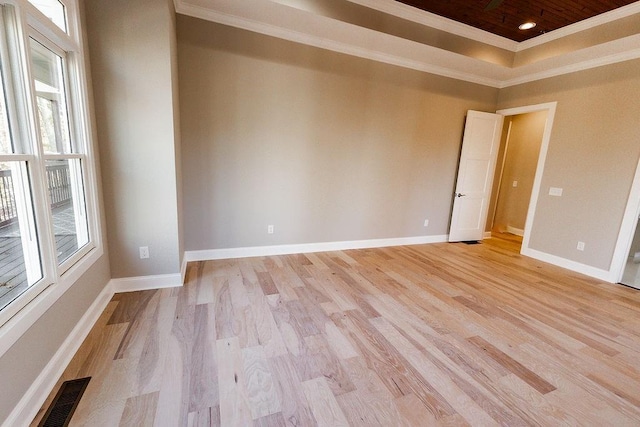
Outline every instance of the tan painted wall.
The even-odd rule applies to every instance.
[[[493,220],[497,203],[497,199],[499,192],[500,180],[505,151],[509,125],[512,117],[505,117],[503,123],[502,131],[499,150],[497,156],[496,166],[492,183],[491,195],[485,228],[485,232],[490,232],[493,224]]]
[[[494,111],[497,90],[401,69],[178,15],[178,41],[184,186],[185,249],[193,250],[446,234],[466,110]],[[268,224],[275,225],[275,234],[267,235]],[[431,223],[426,230],[422,224],[427,217]]]
[[[608,269],[610,264],[635,170],[640,154],[640,135],[638,131],[638,118],[640,114],[640,60],[635,60],[500,90],[498,108],[507,108],[553,101],[558,103],[533,226],[530,244],[531,248],[597,268]],[[563,197],[548,196],[550,186],[563,188]],[[586,243],[585,252],[576,251],[578,240]]]
[[[180,114],[179,103],[179,82],[177,50],[176,17],[176,13],[171,13],[171,19],[170,48],[171,78],[172,108],[173,121],[174,155],[176,203],[177,229],[178,251],[178,267],[182,266],[185,251],[184,246],[184,238],[183,201],[182,159],[181,148]]]
[[[108,237],[111,250],[111,270],[114,278],[176,273],[180,271],[180,243],[178,211],[178,193],[179,177],[176,166],[179,150],[175,136],[177,132],[175,120],[173,82],[176,77],[172,73],[172,61],[175,57],[175,24],[173,4],[170,0],[157,1],[153,0],[87,0],[87,28],[92,59],[97,123],[103,169]],[[142,260],[139,256],[139,246],[149,246],[150,258]]]
[[[27,331],[0,359],[0,380],[2,397],[0,401],[0,425],[3,423],[35,380],[50,361],[53,356],[109,281],[110,277],[108,254],[105,247],[104,255]],[[100,191],[98,197],[104,241],[106,239],[104,213],[102,209],[102,195]],[[80,0],[81,12],[83,9],[83,1]],[[100,175],[98,164],[98,180]],[[93,149],[97,152],[97,146]]]
[[[547,111],[512,116],[510,135],[496,209],[494,221],[494,228],[502,232],[507,231],[509,227],[524,230],[542,139],[546,121]],[[513,186],[514,181],[517,181],[517,187]]]

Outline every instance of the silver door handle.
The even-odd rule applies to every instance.
[[[461,193],[455,193],[455,196],[458,197],[462,197],[466,196],[465,194]]]

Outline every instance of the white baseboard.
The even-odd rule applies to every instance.
[[[507,225],[506,230],[508,233],[522,237],[523,235],[524,237],[524,231],[525,230],[521,229]]]
[[[66,368],[74,356],[113,296],[113,292],[110,281],[94,301],[38,376],[4,422],[3,427],[26,425],[27,427],[35,417]]]
[[[109,283],[112,288],[114,293],[123,292],[141,291],[142,290],[156,289],[182,286],[182,276],[180,272],[176,274],[171,274],[155,275],[132,277],[111,279]]]
[[[436,235],[434,236],[425,236],[402,238],[378,239],[352,241],[332,242],[327,242],[304,244],[236,248],[201,250],[185,251],[184,258],[185,262],[223,259],[228,259],[291,254],[320,252],[385,247],[448,242],[448,235]]]
[[[3,427],[28,425],[34,418],[62,374],[72,359],[113,296],[117,292],[124,292],[180,286],[182,285],[181,274],[172,274],[111,279],[91,305],[24,395],[4,422]]]
[[[617,279],[613,277],[615,275],[610,271],[601,269],[570,260],[557,256],[549,254],[529,248],[522,248],[521,254],[526,256],[576,272],[582,274],[601,280],[611,283],[615,283]]]

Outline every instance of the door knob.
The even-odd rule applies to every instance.
[[[462,197],[466,196],[465,194],[461,193],[455,193],[455,196],[458,197]]]

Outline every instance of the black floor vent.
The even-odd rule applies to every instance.
[[[480,243],[480,242],[476,240],[477,241],[462,241],[462,243],[469,245],[481,244]]]
[[[91,378],[90,376],[85,378],[77,379],[64,382],[39,425],[39,427],[67,427],[74,412]]]

